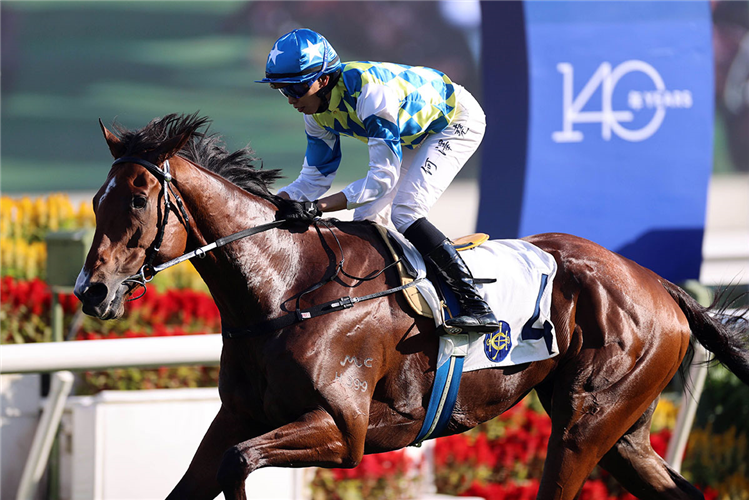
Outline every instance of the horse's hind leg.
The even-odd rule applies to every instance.
[[[569,500],[576,498],[589,474],[606,453],[634,426],[651,405],[678,367],[678,358],[668,349],[649,349],[638,358],[630,353],[619,355],[621,349],[617,343],[580,354],[577,360],[556,373],[556,377],[538,390],[543,402],[550,411],[552,428],[538,499]]]
[[[693,486],[669,466],[652,448],[650,442],[650,423],[657,403],[657,399],[643,415],[612,448],[600,461],[600,465],[614,476],[628,491],[642,500],[657,499],[672,499],[676,500],[695,499],[704,499],[702,493]]]

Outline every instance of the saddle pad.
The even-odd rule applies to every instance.
[[[548,359],[558,354],[555,329],[550,317],[552,286],[557,269],[557,264],[553,257],[539,248],[522,240],[493,240],[466,251],[461,251],[461,255],[475,278],[495,278],[497,282],[477,285],[477,289],[491,308],[501,325],[498,331],[486,334],[468,333],[468,348],[463,367],[464,372],[487,368],[509,366]],[[440,351],[439,364],[452,353]]]
[[[472,334],[459,336],[467,338],[468,346],[463,368],[464,372],[485,368],[502,367],[548,359],[558,354],[555,330],[550,318],[552,285],[557,269],[557,264],[553,257],[539,248],[522,240],[499,240],[485,241],[488,237],[481,235],[472,235],[471,241],[479,241],[479,246],[462,249],[460,253],[475,278],[496,279],[494,283],[476,285],[478,291],[491,307],[502,327],[499,331],[489,334]],[[426,268],[422,257],[412,244],[396,231],[378,225],[384,241],[396,258],[402,257],[407,264],[398,264],[403,284],[426,275]],[[440,300],[432,283],[425,279],[415,286],[419,294],[405,294],[408,301],[418,313],[434,318],[437,328],[443,324],[443,311],[440,305]],[[449,342],[439,351],[438,366],[449,360],[454,350],[455,342]],[[403,253],[393,249],[390,241],[395,241]],[[465,349],[465,340],[460,340],[461,351]]]

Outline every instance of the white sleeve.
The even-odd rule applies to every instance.
[[[369,154],[369,168],[366,177],[352,183],[343,190],[347,200],[347,208],[352,209],[381,198],[394,188],[399,178],[402,155],[400,143],[400,131],[397,124],[400,102],[396,93],[385,85],[372,83],[363,86],[357,101],[356,113],[367,130]]]

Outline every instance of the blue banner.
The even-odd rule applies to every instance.
[[[708,2],[482,2],[484,102],[488,125],[482,153],[481,198],[477,229],[497,237],[519,237],[542,232],[565,232],[588,238],[637,262],[674,281],[699,277],[708,185],[712,163],[713,109],[714,96],[710,12]]]

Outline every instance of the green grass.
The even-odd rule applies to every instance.
[[[211,130],[223,137],[229,149],[237,149],[250,143],[267,168],[282,168],[288,179],[297,176],[306,145],[301,117],[277,93],[252,81],[263,76],[265,56],[272,40],[254,38],[247,33],[227,32],[223,27],[243,7],[243,2],[3,2],[3,16],[11,15],[14,51],[9,58],[3,52],[1,191],[8,193],[69,189],[96,190],[103,181],[111,159],[98,126],[99,117],[107,126],[114,120],[129,128],[139,128],[155,117],[171,113],[192,113],[197,111],[213,120]],[[346,165],[336,182],[350,182],[364,175],[368,161],[365,145],[349,140],[343,142]]]
[[[113,10],[118,12],[125,8],[131,12],[139,12],[145,14],[161,13],[166,14],[172,14],[176,11],[182,12],[205,13],[214,14],[218,13],[233,14],[241,7],[242,2],[234,0],[230,1],[221,0],[199,1],[156,1],[130,0],[128,1],[105,1],[97,2],[94,7],[97,10]],[[16,9],[28,12],[56,12],[60,11],[69,12],[83,11],[90,12],[92,8],[92,2],[86,1],[41,1],[15,0],[4,0],[5,3],[12,5]]]

